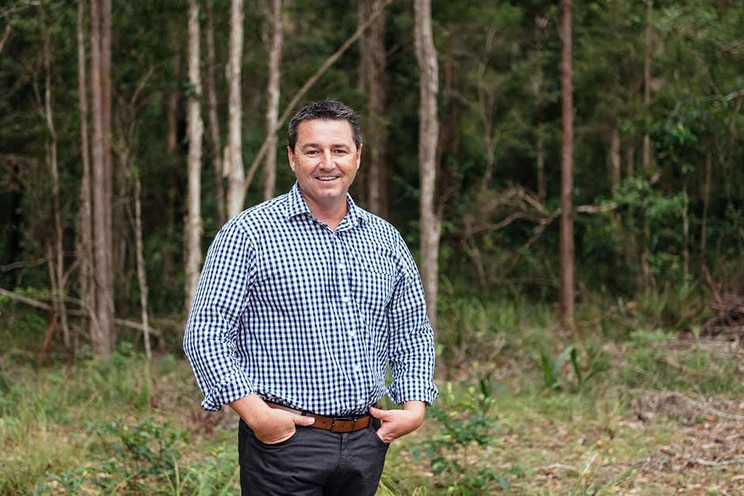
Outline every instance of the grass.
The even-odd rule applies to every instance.
[[[740,351],[728,343],[703,339],[693,333],[665,327],[668,317],[648,310],[650,305],[617,304],[582,308],[577,334],[569,340],[553,331],[548,307],[452,298],[443,303],[438,340],[441,367],[437,381],[441,396],[421,430],[392,444],[379,495],[591,495],[740,494],[744,489],[741,427],[744,416],[739,399],[744,392]],[[238,493],[235,414],[207,415],[198,408],[199,397],[188,364],[176,354],[159,353],[150,364],[127,342],[106,362],[81,361],[65,366],[60,359],[40,369],[33,365],[44,323],[14,310],[15,326],[7,325],[7,310],[0,321],[0,339],[12,345],[0,351],[0,495],[43,494],[217,495]]]

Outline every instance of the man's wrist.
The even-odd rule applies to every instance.
[[[266,418],[271,415],[271,409],[261,397],[256,394],[252,394],[238,399],[228,404],[240,417],[247,425],[253,429],[258,425]]]

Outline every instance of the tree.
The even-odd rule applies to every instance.
[[[561,89],[562,101],[561,110],[562,132],[561,167],[561,184],[560,253],[561,276],[560,281],[560,319],[563,330],[569,332],[573,330],[574,294],[574,250],[573,227],[573,162],[574,144],[573,123],[574,119],[572,61],[572,7],[571,0],[561,0]]]
[[[69,349],[71,343],[65,302],[67,290],[66,285],[67,276],[65,272],[64,255],[64,237],[61,218],[59,166],[58,161],[58,140],[53,107],[52,68],[52,50],[50,44],[50,37],[47,26],[47,14],[42,1],[39,5],[40,25],[42,33],[42,52],[44,71],[44,92],[43,103],[40,101],[41,113],[44,117],[48,133],[46,148],[46,160],[49,170],[52,183],[51,188],[51,204],[53,223],[53,233],[52,240],[47,243],[47,255],[54,310],[50,327],[53,330],[58,320],[61,324],[64,344]]]
[[[241,84],[241,66],[243,50],[243,32],[244,10],[243,0],[231,0],[229,52],[229,60],[227,69],[228,89],[228,141],[224,161],[226,167],[228,180],[227,197],[227,218],[231,217],[243,210],[245,195],[245,175],[242,157],[242,107]]]
[[[208,123],[208,136],[211,154],[215,188],[216,220],[218,225],[224,224],[226,215],[225,191],[223,179],[222,143],[219,124],[216,82],[215,73],[216,59],[214,37],[214,21],[213,0],[206,0],[206,38],[205,42],[206,54],[206,67],[205,98],[207,107]]]
[[[385,109],[386,91],[385,68],[386,63],[385,32],[384,0],[361,0],[358,9],[358,24],[362,25],[370,19],[376,11],[380,13],[364,32],[360,39],[360,85],[367,98],[367,108],[365,128],[365,160],[364,169],[366,180],[367,209],[384,217],[387,215],[387,176],[385,163],[386,143]]]
[[[281,73],[281,64],[283,33],[283,0],[271,0],[271,18],[272,34],[269,58],[266,119],[267,147],[268,151],[266,157],[264,173],[263,198],[267,200],[274,196],[276,177],[276,151],[279,105]]]
[[[85,313],[89,318],[89,327],[92,335],[95,319],[95,287],[93,275],[95,264],[93,253],[91,178],[90,150],[88,122],[89,118],[88,101],[88,93],[85,40],[85,4],[88,0],[78,0],[77,27],[78,95],[79,99],[80,127],[80,151],[82,167],[80,183],[80,206],[77,223],[77,234],[76,257],[80,265],[79,276],[79,299],[85,303]]]
[[[199,276],[202,258],[201,245],[202,228],[201,209],[201,173],[203,124],[201,115],[200,36],[199,16],[200,10],[197,0],[189,0],[188,19],[188,69],[189,91],[187,102],[187,128],[188,140],[187,175],[188,179],[187,196],[187,217],[185,229],[185,250],[186,254],[185,273],[185,311],[189,309],[194,295]]]
[[[422,279],[425,291],[428,314],[432,324],[436,329],[437,294],[438,290],[438,256],[441,220],[439,215],[435,210],[435,191],[437,172],[437,153],[439,126],[437,107],[438,85],[438,69],[437,54],[433,39],[430,0],[414,0],[415,24],[414,35],[419,74],[419,143],[418,147],[420,182],[420,214]]]
[[[110,73],[111,45],[111,0],[90,0],[90,47],[91,52],[90,76],[91,116],[93,137],[91,145],[92,152],[93,226],[94,250],[95,318],[91,327],[91,345],[94,355],[99,358],[107,358],[114,351],[116,343],[114,300],[112,221],[112,182],[113,170],[111,154],[111,77]]]

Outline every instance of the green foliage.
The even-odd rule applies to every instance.
[[[439,433],[413,449],[414,458],[427,457],[430,461],[434,476],[443,481],[444,494],[459,495],[470,495],[485,494],[497,488],[503,490],[510,488],[509,477],[498,472],[483,459],[478,459],[476,454],[480,449],[494,442],[495,419],[493,411],[497,403],[495,394],[498,389],[491,376],[487,375],[480,378],[476,384],[460,388],[448,382],[443,390],[438,404],[431,408],[431,417],[439,423],[441,429]],[[521,471],[515,469],[509,476],[521,476]]]
[[[540,364],[545,388],[552,390],[561,390],[565,388],[578,392],[585,388],[586,384],[597,374],[610,368],[607,358],[603,356],[600,349],[592,347],[582,352],[576,345],[568,345],[553,360],[544,350],[540,354]],[[570,364],[571,377],[565,371],[566,363]],[[586,363],[581,363],[583,359]]]
[[[577,205],[617,205],[609,213],[576,215],[577,283],[584,289],[627,298],[655,287],[677,286],[700,279],[702,262],[714,274],[726,275],[725,265],[742,251],[744,237],[738,200],[744,195],[743,149],[740,144],[744,122],[739,107],[744,53],[739,43],[742,13],[730,3],[713,5],[690,1],[654,5],[650,23],[653,47],[646,47],[646,7],[628,1],[592,2],[574,9],[575,180],[574,199]],[[541,224],[558,206],[560,181],[560,11],[553,2],[445,2],[433,9],[433,34],[439,57],[441,141],[438,190],[442,213],[441,278],[459,289],[545,301],[557,299],[558,223]],[[139,293],[133,253],[131,177],[141,179],[144,240],[150,303],[158,317],[183,317],[183,216],[186,187],[183,101],[189,93],[185,70],[186,6],[183,2],[126,2],[113,5],[112,29],[113,125],[116,170],[114,207],[117,316],[125,318],[139,312]],[[50,288],[47,243],[54,238],[52,179],[47,159],[51,137],[43,111],[47,77],[43,49],[48,40],[50,93],[57,144],[61,213],[68,295],[78,297],[76,254],[82,167],[77,81],[76,4],[60,0],[41,3],[11,1],[0,17],[9,29],[0,58],[0,84],[6,91],[0,107],[0,286]],[[418,78],[411,4],[392,1],[385,14],[385,171],[389,178],[388,214],[414,248],[418,242]],[[354,4],[303,0],[286,5],[280,106],[281,111],[315,71],[355,30],[359,22]],[[254,156],[264,139],[269,26],[265,9],[247,9],[242,89],[244,163]],[[304,100],[332,97],[346,100],[366,118],[367,104],[357,42],[311,87]],[[206,143],[202,179],[202,209],[205,247],[218,228],[214,171],[209,166],[212,144]],[[508,203],[492,208],[503,189],[518,187],[535,197],[540,186],[546,187],[539,216]],[[214,1],[216,67],[224,67],[229,36],[229,1]],[[604,169],[613,136],[619,139],[622,184],[616,186]],[[218,69],[216,79],[222,151],[227,110],[225,78]],[[167,149],[170,97],[177,97],[177,148]],[[283,162],[283,138],[280,134],[277,193],[286,190],[294,179]],[[644,58],[649,49],[652,61],[651,102],[643,100]],[[248,194],[248,205],[260,201],[260,168]],[[641,152],[646,135],[652,151],[650,167],[642,169]],[[367,192],[362,176],[354,194],[360,205],[365,205]],[[542,183],[538,184],[537,163],[544,164]],[[683,218],[689,229],[685,236],[679,228]],[[710,189],[704,188],[710,163]]]

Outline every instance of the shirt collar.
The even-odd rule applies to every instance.
[[[301,193],[299,183],[295,182],[293,186],[287,195],[286,204],[286,213],[288,219],[299,215],[312,215],[310,209]],[[347,192],[347,200],[348,212],[339,226],[340,229],[343,226],[354,227],[359,225],[366,219],[367,213],[356,205],[350,195]]]

